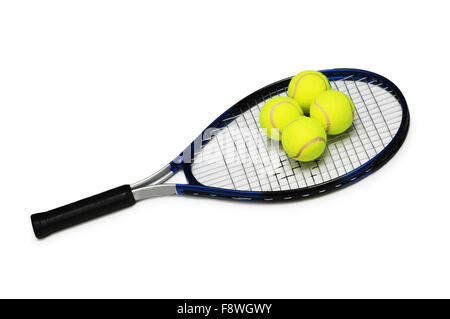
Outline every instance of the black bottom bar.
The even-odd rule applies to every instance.
[[[399,314],[403,316],[409,313],[417,316],[421,313],[430,318],[433,312],[441,312],[441,308],[448,309],[450,300],[279,300],[237,300],[213,300],[203,299],[179,300],[6,300],[0,301],[1,308],[4,312],[7,307],[11,307],[16,317],[22,312],[36,311],[45,313],[45,318],[61,315],[59,308],[64,309],[72,316],[91,316],[97,311],[103,318],[108,311],[116,317],[133,318],[228,318],[322,318],[326,316],[331,318],[344,316],[346,318],[353,317],[357,318],[376,317],[382,318],[390,317],[394,314]]]

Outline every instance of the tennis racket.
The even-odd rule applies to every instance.
[[[304,163],[289,159],[279,143],[267,138],[259,127],[259,112],[265,101],[276,96],[286,96],[290,78],[273,83],[251,94],[227,110],[206,128],[187,148],[168,164],[152,175],[131,185],[124,185],[85,199],[45,212],[31,215],[32,224],[36,237],[42,238],[60,230],[133,205],[138,201],[149,198],[170,195],[189,195],[245,201],[257,201],[268,202],[310,198],[343,188],[374,172],[392,158],[405,140],[409,125],[409,114],[406,101],[397,86],[382,76],[371,72],[354,69],[331,69],[321,71],[329,80],[332,87],[349,95],[355,104],[356,112],[352,126],[345,132],[337,136],[330,136],[325,150],[321,157],[312,162]],[[189,182],[185,184],[164,183],[181,169]]]

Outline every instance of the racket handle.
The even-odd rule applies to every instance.
[[[104,192],[78,201],[49,211],[31,215],[31,219],[34,232],[37,238],[43,238],[55,232],[113,212],[133,205],[136,202],[131,189],[130,185],[124,185]]]

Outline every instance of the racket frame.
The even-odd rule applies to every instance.
[[[402,109],[402,120],[399,128],[392,140],[383,150],[361,166],[346,174],[326,182],[307,187],[290,190],[276,191],[248,191],[211,187],[201,184],[195,177],[192,171],[192,164],[194,160],[195,152],[199,145],[204,146],[212,139],[203,139],[205,132],[213,128],[223,128],[226,124],[223,120],[238,116],[255,105],[255,101],[261,102],[275,92],[285,92],[292,77],[281,80],[262,88],[246,97],[231,107],[210,124],[185,150],[166,166],[156,173],[132,185],[133,193],[138,195],[139,199],[143,199],[156,196],[177,194],[231,199],[238,200],[255,200],[278,201],[295,199],[296,200],[309,198],[325,194],[352,184],[371,174],[380,168],[391,158],[396,154],[406,138],[409,126],[410,117],[406,101],[400,89],[388,79],[378,74],[365,70],[345,68],[346,69],[329,69],[320,71],[330,80],[341,80],[351,75],[353,80],[369,81],[373,84],[389,88],[397,99]],[[189,184],[164,184],[169,186],[162,188],[149,186],[150,188],[144,191],[137,191],[142,187],[148,185],[156,185],[164,182],[181,169],[182,169]],[[155,194],[161,195],[154,195],[151,189],[155,189]]]

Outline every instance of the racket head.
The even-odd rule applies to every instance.
[[[176,189],[179,194],[184,194],[244,200],[264,200],[271,201],[309,198],[328,193],[352,184],[374,172],[394,156],[405,140],[409,126],[409,112],[405,98],[396,85],[384,77],[372,72],[356,69],[330,69],[319,71],[327,76],[333,89],[337,89],[350,96],[354,102],[356,111],[354,122],[351,128],[342,134],[329,137],[327,148],[323,155],[314,162],[302,163],[289,159],[280,146],[266,137],[259,127],[258,119],[260,110],[265,101],[276,96],[286,96],[290,78],[273,83],[249,95],[227,110],[207,127],[170,165],[173,173],[182,168],[189,184],[177,184]],[[209,158],[208,152],[216,154],[215,159]]]

